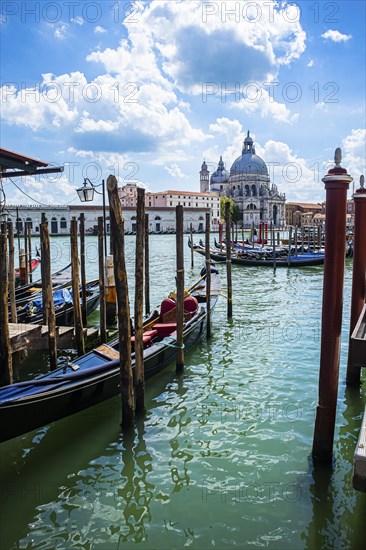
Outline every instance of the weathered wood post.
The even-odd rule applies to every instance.
[[[86,326],[87,320],[87,305],[86,282],[85,257],[85,217],[84,213],[81,213],[80,216],[79,232],[80,240],[80,263],[81,285],[82,307],[82,315],[83,325]]]
[[[105,263],[105,269],[106,275],[105,282],[106,286],[105,290],[106,302],[106,312],[107,326],[115,324],[116,320],[116,308],[117,304],[116,289],[115,275],[114,266],[114,258],[111,254],[106,256]],[[113,238],[112,233],[110,243],[114,248]]]
[[[211,275],[210,252],[210,213],[206,213],[205,241],[206,265],[206,299],[207,321],[206,332],[208,340],[211,336]]]
[[[296,224],[295,229],[295,234],[294,238],[295,248],[295,255],[297,258],[298,252],[298,227]]]
[[[177,295],[176,299],[177,305],[177,346],[176,371],[177,373],[181,373],[184,367],[183,329],[184,317],[183,301],[184,299],[184,260],[183,237],[183,205],[177,205],[176,208],[176,277]]]
[[[226,239],[227,243],[226,250],[226,258],[227,280],[227,314],[228,318],[232,318],[232,270],[231,257],[230,234],[231,215],[230,212],[230,205],[227,201],[225,204],[225,213],[226,235]]]
[[[53,370],[57,367],[57,353],[56,330],[56,323],[54,307],[52,281],[51,273],[50,244],[49,233],[47,224],[41,224],[40,228],[41,250],[42,283],[42,292],[43,318],[48,320],[46,323],[48,327],[49,355],[50,357],[50,369]]]
[[[276,272],[276,253],[275,234],[275,230],[273,225],[271,221],[270,228],[272,244],[273,261],[273,265],[274,275]]]
[[[223,229],[223,225],[220,221],[219,226],[219,241],[220,249],[220,253],[222,253],[222,241]]]
[[[18,248],[19,264],[20,266],[20,251],[21,247],[20,234],[21,233],[20,231],[19,210],[17,206],[16,211],[16,230],[17,234]]]
[[[326,194],[325,258],[324,271],[321,346],[319,384],[319,400],[317,408],[312,452],[314,460],[330,461],[332,457],[338,387],[342,314],[345,255],[346,211],[347,191],[352,178],[341,166],[341,149],[337,148],[335,152],[335,165],[322,180],[325,184]]]
[[[145,237],[144,250],[145,256],[144,260],[145,278],[145,314],[148,314],[150,311],[150,287],[149,264],[149,214],[145,214]]]
[[[8,277],[7,254],[7,243],[6,226],[3,222],[0,229],[0,328],[0,386],[4,386],[13,383],[12,359],[9,330],[8,307]]]
[[[105,244],[104,233],[104,221],[103,217],[98,217],[98,254],[99,276],[100,305],[100,339],[102,343],[107,341],[106,307],[105,292],[105,269],[104,262],[105,252],[104,248]]]
[[[26,259],[25,250],[23,249],[19,249],[19,277],[20,285],[25,285],[26,283]]]
[[[354,218],[353,264],[351,306],[350,329],[350,338],[352,334],[365,303],[366,295],[366,190],[364,186],[364,176],[360,177],[360,187],[353,195],[355,211]],[[353,365],[352,354],[352,346],[350,340],[349,349],[347,371],[347,384],[355,386],[360,385],[360,366]]]
[[[107,185],[110,208],[110,218],[113,249],[115,282],[116,281],[117,308],[119,339],[120,367],[120,383],[122,406],[122,420],[121,424],[124,429],[128,429],[133,426],[134,416],[134,395],[131,352],[131,342],[130,309],[128,295],[128,285],[125,261],[124,240],[124,227],[121,204],[118,195],[117,179],[111,174],[107,180]]]
[[[72,284],[73,306],[75,337],[76,348],[79,356],[85,354],[85,349],[83,325],[81,308],[80,295],[79,265],[78,252],[78,232],[77,221],[75,217],[73,217],[70,226],[71,250],[72,274]]]
[[[191,251],[191,267],[193,270],[194,266],[194,257],[193,240],[193,232],[192,223],[190,223],[190,233]]]
[[[301,226],[301,254],[304,254],[304,226]]]
[[[28,246],[28,222],[24,220],[24,246],[25,266],[25,279],[24,283],[27,284],[29,283],[29,279],[30,261]]]
[[[144,292],[144,247],[145,213],[145,190],[142,188],[137,188],[136,233],[136,248],[135,271],[135,292],[134,311],[135,333],[135,385],[136,413],[139,414],[143,413],[145,409],[144,398],[145,387],[144,374],[143,351],[143,314]]]
[[[8,273],[8,286],[10,305],[11,319],[13,323],[17,323],[17,316],[15,294],[15,261],[14,232],[13,222],[8,222],[7,226],[8,228],[8,242],[9,250]]]
[[[29,265],[29,282],[31,283],[33,282],[32,267],[32,255],[31,236],[31,222],[27,222],[27,233],[28,245]]]
[[[288,266],[292,265],[291,264],[291,257],[292,239],[292,226],[290,226],[289,231],[288,251]]]

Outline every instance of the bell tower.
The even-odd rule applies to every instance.
[[[200,178],[200,192],[207,192],[210,190],[209,187],[209,171],[208,171],[206,163],[204,159],[202,166],[201,165]]]

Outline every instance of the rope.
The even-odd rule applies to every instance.
[[[182,346],[175,345],[166,341],[168,339],[166,338],[160,342],[156,342],[155,345],[159,346],[158,345],[170,347],[176,349],[185,349],[185,345],[183,343]],[[174,339],[171,340],[174,341]]]

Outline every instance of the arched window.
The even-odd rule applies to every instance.
[[[33,226],[32,218],[28,217],[27,216],[26,221],[29,225],[32,230]]]
[[[246,186],[245,184],[245,196],[249,196],[250,195],[250,191],[248,183]]]
[[[60,221],[60,228],[63,229],[67,229],[67,222],[66,218],[62,217]]]
[[[198,220],[203,221],[204,220],[203,216],[199,216]]]
[[[21,219],[22,218],[17,218],[16,227],[18,233],[22,233],[23,231],[23,223]]]
[[[155,219],[156,220],[161,220],[161,217],[160,216],[156,216]]]
[[[132,221],[136,220],[136,216],[132,216],[131,218],[131,222]],[[156,219],[156,218],[155,217],[155,219]]]
[[[257,196],[257,190],[256,185],[252,184],[254,185],[251,186],[252,196]]]

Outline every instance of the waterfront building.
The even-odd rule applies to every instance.
[[[18,205],[7,205],[6,213],[3,217],[4,221],[12,221],[15,229],[19,228],[20,233],[24,232],[25,221],[30,223],[32,235],[39,235],[42,213],[45,213],[51,235],[68,235],[70,231],[70,222],[74,216],[77,220],[83,212],[85,219],[85,230],[88,235],[96,232],[98,223],[98,217],[103,216],[103,207],[98,205],[81,205],[58,206]],[[175,231],[175,207],[147,206],[146,211],[149,216],[149,231],[155,233]],[[205,213],[212,213],[211,205],[197,207],[184,207],[184,230],[188,232],[191,224],[194,231],[199,232],[205,231]],[[123,206],[124,227],[126,232],[134,232],[136,228],[136,206]],[[106,229],[108,234],[110,230],[109,216],[107,207]],[[215,217],[215,225],[211,215],[213,231],[217,227],[218,221]]]
[[[255,147],[248,131],[247,136],[244,141],[241,155],[234,161],[229,172],[225,166],[221,156],[217,168],[210,177],[206,162],[202,164],[200,172],[200,188],[201,192],[211,191],[230,198],[239,206],[243,216],[242,222],[244,227],[248,227],[253,223],[257,225],[262,221],[273,224],[278,227],[283,227],[285,223],[285,194],[280,192],[275,184],[271,183],[267,166],[263,159],[256,154]]]
[[[325,219],[325,203],[304,203],[288,202],[285,207],[285,211],[286,223],[289,227],[290,225],[294,226],[311,225],[316,224],[323,223]]]

